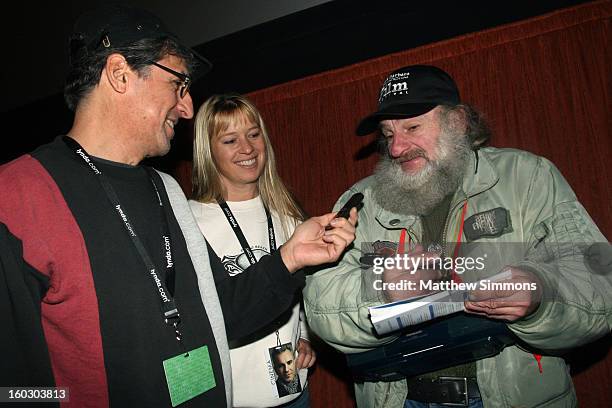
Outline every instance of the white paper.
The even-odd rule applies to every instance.
[[[427,295],[394,302],[373,307],[369,307],[370,317],[376,331],[380,335],[386,334],[403,328],[421,323],[464,310],[464,301],[468,298],[469,289],[462,290],[442,291]],[[498,281],[511,278],[512,274],[510,270],[506,270],[484,280],[486,281]],[[478,282],[470,284],[478,286]]]

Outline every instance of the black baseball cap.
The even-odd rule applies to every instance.
[[[83,13],[77,20],[74,26],[73,33],[70,38],[70,57],[74,58],[76,53],[82,52],[84,46],[87,51],[93,51],[99,47],[116,48],[129,45],[143,39],[170,38],[189,49],[176,35],[169,31],[160,18],[146,10],[123,4],[108,4]],[[193,76],[201,76],[211,70],[212,64],[204,57],[192,49],[190,49],[197,62]]]
[[[380,121],[388,119],[397,119],[415,117],[426,113],[437,106],[443,104],[455,105],[460,103],[459,92],[455,83],[451,76],[441,69],[434,66],[424,65],[412,65],[394,71],[386,78],[380,90],[378,110],[360,121],[356,130],[357,135],[362,136],[374,132],[378,127]]]

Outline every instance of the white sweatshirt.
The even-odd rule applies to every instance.
[[[277,376],[273,368],[269,350],[278,345],[280,339],[280,344],[291,343],[294,351],[299,338],[308,339],[303,316],[299,303],[294,306],[289,320],[278,329],[278,338],[275,330],[256,341],[230,350],[233,390],[233,407],[268,407],[280,405],[296,399],[301,393],[292,394],[279,398],[276,383]],[[208,242],[222,261],[230,276],[241,273],[250,265],[248,259],[220,207],[217,203],[202,203],[190,200],[189,204],[200,229]],[[252,251],[257,259],[270,253],[267,229],[267,219],[260,196],[246,201],[227,203],[239,225]],[[276,213],[272,211],[272,219],[274,227],[277,249],[289,238],[283,233],[280,219]],[[299,376],[302,390],[306,388],[308,369],[300,369]]]

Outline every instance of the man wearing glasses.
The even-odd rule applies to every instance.
[[[227,338],[242,338],[276,318],[270,311],[290,306],[295,291],[303,286],[302,266],[334,261],[353,239],[356,216],[331,222],[336,227],[322,235],[333,214],[307,220],[280,249],[251,267],[257,270],[229,280],[217,256],[209,249],[193,219],[181,189],[171,177],[139,164],[144,158],[167,154],[177,121],[194,116],[189,88],[193,74],[203,74],[212,67],[208,61],[182,44],[155,15],[127,6],[107,6],[79,17],[70,41],[70,62],[64,98],[75,114],[70,132],[0,168],[0,309],[8,322],[0,333],[3,367],[0,386],[59,386],[74,407],[121,406],[231,406],[231,377]]]

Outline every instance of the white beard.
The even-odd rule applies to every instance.
[[[465,136],[457,134],[443,128],[439,137],[435,154],[437,158],[433,160],[426,158],[427,162],[424,168],[415,174],[408,174],[403,171],[401,165],[390,158],[388,154],[384,154],[377,166],[374,175],[376,182],[373,188],[373,197],[379,206],[386,210],[397,214],[412,215],[427,215],[448,195],[456,191],[462,179],[472,151]]]

